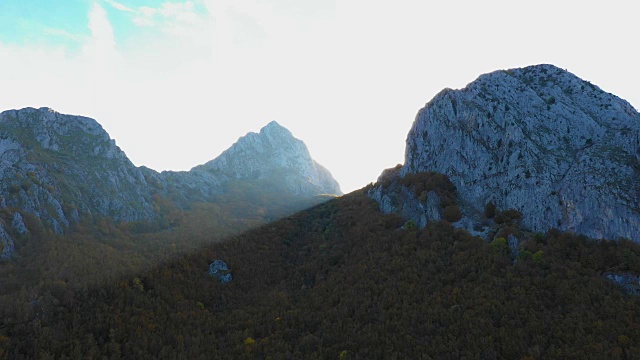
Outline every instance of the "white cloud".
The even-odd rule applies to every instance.
[[[72,41],[77,42],[84,40],[85,36],[74,34],[69,32],[62,29],[46,27],[43,29],[44,33],[55,36],[67,39]]]
[[[137,12],[133,9],[121,3],[119,3],[113,0],[105,0],[106,2],[114,8],[121,11],[134,13]]]
[[[132,22],[136,25],[142,27],[148,27],[157,26],[167,32],[181,34],[185,33],[184,29],[188,29],[197,26],[202,26],[206,20],[207,16],[196,9],[195,3],[190,0],[185,2],[164,2],[158,7],[142,6],[136,9],[127,8],[127,11],[133,13]]]
[[[147,17],[153,17],[158,10],[156,8],[146,7],[148,6],[143,6],[138,9],[138,13],[139,13]]]
[[[89,73],[84,75],[84,79],[89,82],[87,85],[92,92],[95,98],[106,96],[105,91],[114,84],[123,64],[123,59],[117,48],[113,28],[108,18],[105,10],[96,3],[90,8],[88,26],[91,34],[84,44],[81,54],[75,59],[79,64],[88,66]],[[99,105],[99,100],[93,99]]]
[[[155,24],[154,17],[157,11],[155,8],[154,8],[144,6],[139,8],[132,20],[134,24],[141,27],[154,26]]]
[[[108,19],[105,11],[101,6],[96,3],[94,3],[89,13],[89,21],[88,26],[91,32],[91,36],[90,45],[101,51],[110,51],[115,48],[116,44],[113,29]]]
[[[159,14],[166,18],[172,18],[182,22],[191,22],[198,21],[199,17],[195,13],[194,2],[188,1],[184,3],[180,3],[166,2],[162,4],[158,11]]]

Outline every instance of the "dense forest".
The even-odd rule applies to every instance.
[[[453,227],[448,221],[432,222],[424,230],[409,226],[396,215],[382,215],[364,189],[268,224],[265,218],[242,222],[212,204],[174,215],[174,229],[148,233],[125,225],[102,224],[98,235],[87,227],[70,236],[48,240],[37,254],[0,266],[3,294],[0,298],[0,359],[550,359],[640,359],[640,302],[603,277],[603,271],[640,272],[640,246],[628,241],[597,241],[551,230],[545,234],[531,234],[517,227],[518,214],[488,207],[487,216],[496,220],[496,237],[517,232],[524,240],[517,257],[503,240],[488,242]],[[445,196],[455,190],[446,179],[422,176],[404,180],[416,191],[442,185],[439,193]],[[227,262],[234,280],[224,285],[208,274],[208,265],[217,258]],[[259,226],[241,234],[239,230]]]

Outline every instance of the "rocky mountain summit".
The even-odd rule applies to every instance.
[[[255,179],[270,180],[274,184],[280,184],[283,190],[295,194],[342,194],[339,185],[328,170],[313,160],[304,142],[292,136],[291,132],[273,120],[258,133],[250,133],[242,137],[232,146],[215,159],[192,170],[197,171],[205,171],[229,180],[240,179]]]
[[[214,201],[230,182],[272,177],[286,185],[276,190],[300,197],[310,197],[320,194],[341,194],[337,183],[325,169],[312,160],[304,143],[293,137],[289,131],[274,122],[265,127],[259,134],[250,133],[217,159],[188,171],[177,172],[167,171],[159,173],[151,169],[135,166],[95,120],[79,116],[64,115],[47,108],[27,108],[19,110],[11,110],[0,113],[0,244],[1,257],[10,257],[15,246],[15,239],[29,235],[35,222],[55,234],[63,233],[70,225],[87,219],[103,217],[118,222],[152,221],[159,216],[158,197],[165,199],[184,209],[194,202]],[[269,184],[260,184],[266,188]]]
[[[523,213],[522,224],[533,231],[545,231],[551,228],[582,234],[594,238],[616,239],[622,237],[640,241],[640,115],[629,103],[566,71],[551,65],[538,65],[484,74],[461,90],[444,89],[420,111],[408,135],[404,165],[399,169],[400,175],[429,171],[446,174],[456,187],[467,226],[478,228],[484,207],[490,202],[503,209],[514,208]],[[369,192],[385,212],[396,211],[397,205],[380,187]],[[418,209],[412,216],[418,218],[425,212]]]

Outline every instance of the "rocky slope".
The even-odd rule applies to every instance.
[[[215,160],[186,172],[157,172],[151,169],[134,166],[101,126],[94,119],[78,116],[64,115],[47,108],[36,109],[28,108],[0,112],[0,257],[10,257],[15,247],[15,239],[29,235],[29,224],[25,224],[25,220],[42,224],[44,228],[60,234],[72,224],[84,219],[106,217],[117,222],[152,221],[160,215],[156,200],[158,196],[170,200],[180,207],[188,207],[192,202],[214,201],[216,195],[223,193],[228,183],[241,180],[271,177],[287,185],[276,190],[307,198],[323,193],[340,194],[339,187],[328,172],[312,160],[303,142],[293,137],[290,132],[274,122],[264,128],[260,134],[249,134]]]
[[[545,231],[552,227],[597,238],[615,239],[623,236],[640,242],[640,163],[640,115],[629,103],[566,71],[551,65],[539,65],[485,74],[461,90],[445,89],[420,110],[408,136],[405,159],[401,174],[434,171],[447,175],[456,186],[468,221],[479,221],[484,205],[491,201],[499,208],[515,208],[523,213],[523,225],[534,231]],[[384,205],[385,195],[379,193],[375,197]],[[394,210],[387,204],[387,211]]]

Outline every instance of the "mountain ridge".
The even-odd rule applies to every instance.
[[[47,229],[51,229],[54,234],[61,234],[72,225],[86,218],[105,217],[117,222],[148,222],[158,220],[161,212],[157,204],[158,196],[167,199],[180,208],[187,208],[194,202],[215,202],[225,193],[227,184],[238,182],[265,182],[242,172],[241,167],[251,165],[250,159],[266,144],[282,158],[299,158],[284,178],[277,176],[284,170],[275,157],[262,157],[259,164],[264,176],[273,175],[270,184],[264,183],[261,189],[303,198],[324,194],[341,194],[336,181],[312,159],[304,143],[294,137],[288,130],[273,122],[263,128],[257,136],[246,135],[238,141],[251,136],[252,146],[245,147],[242,160],[227,155],[216,167],[203,165],[195,167],[189,171],[158,171],[142,166],[137,168],[97,121],[87,117],[61,114],[49,108],[27,108],[0,112],[0,207],[5,213],[0,223],[2,248],[2,257],[10,257],[21,229],[30,227],[20,219],[30,213]],[[278,141],[269,143],[269,136],[276,136]],[[289,148],[283,148],[282,144],[296,144]],[[279,180],[285,184],[274,189]],[[224,153],[233,152],[235,144]],[[216,164],[215,159],[206,164]]]

